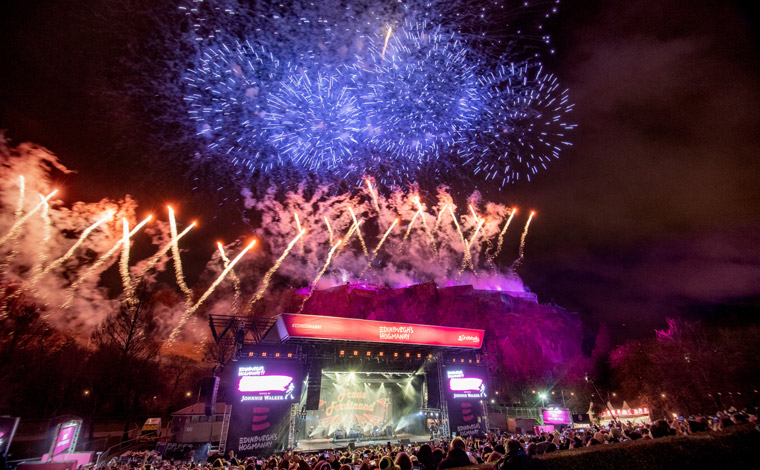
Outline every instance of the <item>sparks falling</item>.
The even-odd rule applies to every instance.
[[[464,260],[464,269],[477,274],[494,247],[486,242],[503,235],[517,214],[517,210],[489,202],[481,215],[471,206],[463,217],[467,224],[461,226],[451,197],[446,189],[439,189],[436,202],[399,190],[386,197],[371,185],[372,193],[358,188],[352,194],[318,195],[320,199],[306,200],[301,193],[288,193],[281,199],[257,202],[255,208],[268,223],[261,231],[271,249],[282,254],[259,281],[248,305],[241,299],[250,280],[241,278],[240,264],[243,254],[233,260],[224,246],[216,246],[218,259],[224,266],[222,274],[203,292],[191,288],[184,279],[179,243],[195,226],[195,222],[178,233],[176,214],[170,208],[168,224],[158,224],[150,235],[155,240],[161,240],[154,254],[132,266],[134,236],[151,220],[150,216],[133,227],[132,205],[124,206],[118,221],[103,227],[109,219],[113,222],[113,203],[106,203],[94,223],[88,219],[99,212],[91,207],[71,214],[60,230],[86,226],[72,245],[58,235],[59,208],[40,195],[41,220],[35,221],[34,244],[18,244],[26,249],[33,245],[38,253],[23,253],[30,266],[22,266],[18,256],[12,274],[21,282],[19,291],[49,305],[49,313],[53,319],[62,301],[65,307],[71,307],[75,294],[78,308],[94,298],[115,304],[117,299],[101,299],[98,289],[83,291],[84,285],[95,287],[99,282],[83,283],[89,276],[102,274],[109,267],[115,267],[123,286],[122,305],[134,307],[133,297],[140,282],[153,283],[157,279],[145,277],[149,271],[160,269],[172,258],[179,291],[187,293],[179,322],[168,326],[172,343],[178,341],[193,315],[206,307],[218,291],[226,285],[235,311],[241,314],[251,313],[255,303],[268,294],[275,273],[286,271],[292,285],[309,285],[312,290],[323,284],[343,283],[358,279],[376,285],[393,285],[398,280],[442,281],[455,280]],[[524,246],[529,226],[536,214],[532,212],[522,236],[519,264],[525,256]],[[439,252],[432,264],[427,240],[431,235]],[[31,224],[18,225],[25,215],[5,219],[20,231]],[[305,254],[293,252],[295,244],[306,241]],[[46,289],[35,289],[45,276],[56,277],[45,284]],[[299,207],[298,213],[282,214],[282,207]],[[71,309],[59,310],[63,319],[77,314]],[[419,218],[421,225],[413,238],[410,231]],[[4,205],[17,208],[16,194]],[[67,246],[46,246],[54,240],[62,240]],[[410,220],[410,226],[397,230],[403,219]],[[362,247],[350,240],[354,236],[364,242]],[[83,251],[96,250],[93,260]],[[304,241],[307,227],[313,235]],[[444,222],[447,215],[451,215],[453,224]],[[49,290],[60,286],[59,295]],[[504,247],[502,239],[495,252]],[[425,207],[434,207],[434,212],[427,212]],[[404,241],[410,245],[397,249]],[[67,289],[68,279],[75,280]],[[483,276],[475,276],[489,284]],[[26,194],[30,186],[27,178]]]

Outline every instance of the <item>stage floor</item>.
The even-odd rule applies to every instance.
[[[331,439],[309,439],[299,440],[295,450],[305,452],[332,449],[345,449],[351,444],[359,448],[367,446],[386,445],[389,441],[395,444],[399,441],[408,439],[410,443],[425,442],[430,442],[430,435],[422,435],[400,434],[393,437],[362,439],[345,439],[334,441]]]

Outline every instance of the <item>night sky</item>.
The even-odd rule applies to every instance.
[[[547,60],[549,68],[570,88],[579,129],[573,138],[574,147],[530,184],[520,184],[485,194],[485,199],[537,209],[520,273],[542,302],[551,301],[582,314],[592,328],[600,320],[609,324],[616,338],[645,334],[663,325],[665,315],[703,316],[736,305],[760,306],[760,70],[757,24],[746,5],[729,1],[675,0],[565,1],[549,25],[557,54]],[[92,200],[133,194],[146,211],[168,202],[178,203],[205,222],[191,241],[206,247],[221,234],[230,237],[245,235],[247,228],[231,222],[237,213],[233,202],[220,207],[201,191],[190,191],[194,184],[177,154],[181,146],[168,147],[162,143],[173,132],[170,125],[156,126],[155,110],[144,93],[123,93],[128,87],[141,87],[131,59],[137,53],[126,39],[148,34],[151,1],[28,1],[4,2],[0,8],[0,126],[14,142],[31,141],[47,147],[77,173],[63,180],[66,200]],[[145,61],[164,60],[166,53],[157,51]],[[118,10],[108,10],[109,4],[121,4]]]

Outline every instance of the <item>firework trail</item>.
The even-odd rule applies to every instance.
[[[514,216],[518,212],[516,207],[510,211],[510,214],[503,228],[499,234],[498,239],[497,246],[496,250],[491,258],[491,260],[495,259],[500,254],[503,244],[503,238],[507,231]]]
[[[14,222],[18,222],[23,216],[23,209],[25,197],[25,179],[23,175],[19,175],[18,182],[19,197],[18,197],[16,209],[14,212]],[[11,263],[17,252],[18,244],[18,236],[14,236],[12,239],[12,246],[9,252],[0,264],[0,272],[5,272],[8,267]]]
[[[524,259],[524,252],[525,242],[530,224],[535,214],[535,211],[531,211],[528,219],[525,225],[521,236],[519,250],[518,258],[513,262],[511,269],[514,270],[521,264]]]
[[[335,244],[331,249],[328,254],[327,260],[321,270],[312,282],[312,286],[315,287],[318,282],[321,278],[330,264],[333,257],[333,255],[336,250],[341,245],[342,241],[341,239],[338,239]]]
[[[473,208],[472,204],[468,204],[468,208],[469,208],[473,217],[476,221],[480,220],[480,218],[475,211],[474,206]]]
[[[113,217],[114,213],[109,211],[106,215],[84,230],[75,244],[62,256],[52,262],[37,274],[31,278],[30,282],[33,285],[37,284],[41,279],[56,267],[60,265],[70,258],[83,243],[90,233],[102,224],[109,220]],[[46,214],[45,209],[42,214]]]
[[[373,252],[373,259],[375,257],[387,238],[395,226],[399,223],[400,219],[396,218],[391,225],[386,231]]]
[[[434,234],[437,233],[439,225],[443,215],[448,207],[448,204],[445,204],[441,210],[439,211],[437,215],[436,220],[433,231]]]
[[[416,219],[420,214],[421,213],[419,209],[415,212],[415,213],[408,226],[402,241],[402,244],[405,243],[409,236],[411,232],[411,230]]]
[[[296,225],[297,231],[300,233],[302,231],[302,227],[297,213],[295,212],[293,213]],[[301,254],[303,254],[305,249],[303,241],[303,239],[302,238],[300,242]]]
[[[240,295],[240,280],[234,270],[230,270],[230,276],[233,281],[234,294],[232,303],[232,307],[233,315],[237,313]],[[217,246],[225,267],[226,269],[230,264],[230,259],[226,256],[223,245],[219,242],[217,242]]]
[[[387,48],[388,42],[391,36],[392,31],[392,27],[390,26],[389,25],[388,30],[385,39],[381,55],[384,59]]]
[[[43,221],[43,236],[41,244],[41,248],[38,252],[38,260],[34,270],[36,276],[42,269],[42,268],[48,257],[48,249],[47,249],[51,236],[52,223],[49,214],[50,205],[44,199],[40,194],[40,198],[45,202],[42,210],[41,217]]]
[[[178,243],[178,238],[177,227],[173,209],[171,206],[167,206],[169,214],[171,237],[172,235],[171,246],[171,250],[174,264],[176,281],[181,290],[185,296],[187,306],[191,305],[192,292],[185,282],[181,260]]]
[[[477,239],[478,234],[483,226],[485,222],[485,218],[479,218],[477,227],[473,235],[470,239],[467,244],[468,251],[469,251],[471,246],[472,246],[473,241]],[[475,269],[471,257],[470,262],[471,266],[474,270]]]
[[[59,190],[55,190],[46,196],[29,212],[22,217],[17,219],[11,227],[7,234],[0,238],[0,247],[10,239],[14,239],[20,234],[19,229],[25,223],[51,199]]]
[[[324,219],[327,229],[329,233],[329,243],[332,247],[334,235],[332,228],[328,219],[325,215]]]
[[[419,196],[415,196],[414,201],[418,208],[418,212],[420,213],[423,226],[425,232],[428,236],[430,240],[431,246],[434,252],[437,254],[437,251],[433,234],[430,230],[427,224],[426,219],[426,214],[421,203]]]
[[[380,214],[380,209],[377,196],[372,187],[371,181],[367,178],[365,181],[367,185],[369,193],[370,193],[373,204],[377,214]]]
[[[464,260],[462,266],[462,271],[466,268],[468,264],[471,264],[471,258],[467,242],[463,234],[459,224],[451,206],[449,204],[449,212],[455,225],[456,229],[461,241],[463,247],[464,255]]]
[[[123,233],[122,244],[122,251],[119,263],[119,271],[122,279],[124,299],[126,305],[130,307],[136,303],[133,293],[133,285],[129,270],[130,245],[129,224],[127,219],[123,217],[122,222]]]
[[[350,206],[349,211],[352,217],[353,223],[356,228],[356,232],[362,248],[365,257],[369,260],[369,256],[367,248],[363,237],[359,228],[359,224],[352,208]]]
[[[255,239],[241,251],[226,267],[198,300],[198,301],[184,312],[178,324],[171,333],[166,342],[166,346],[171,346],[175,341],[177,336],[189,318],[205,301],[232,270],[233,268],[238,262],[256,243]]]
[[[328,256],[324,265],[315,278],[311,283],[311,288],[309,293],[303,300],[299,311],[301,311],[315,289],[318,282],[324,274],[331,262],[333,257],[334,252],[341,246],[342,240],[339,238],[329,251]]]
[[[274,273],[277,271],[284,260],[301,237],[305,234],[305,230],[301,230],[297,236],[290,242],[285,250],[275,263],[266,273],[258,290],[248,303],[246,310],[246,312],[250,314],[254,304],[262,298],[269,284]]]
[[[23,175],[19,175],[19,181],[18,186],[19,192],[19,196],[15,213],[15,219],[18,220],[23,216],[23,206],[25,198],[25,179]]]
[[[296,225],[299,232],[302,230],[302,226],[301,225],[300,220],[297,213],[295,212],[293,213]]]
[[[476,274],[476,270],[471,254],[471,246],[473,241],[475,240],[485,221],[485,218],[478,218],[478,224],[474,233],[472,237],[466,242],[465,247],[465,253],[463,257],[462,266],[457,276],[460,277],[464,271],[469,267]]]
[[[136,286],[141,282],[143,278],[160,260],[173,246],[173,241],[170,241],[148,260],[143,268],[135,278],[133,285]],[[177,242],[192,229],[197,224],[193,222],[180,233],[177,235]]]
[[[382,246],[395,226],[399,223],[400,219],[396,218],[391,225],[386,231],[373,251],[372,256],[368,264],[368,267],[366,268],[360,273],[359,278],[363,277],[367,270],[367,269],[371,269],[371,264],[374,259]]]
[[[73,300],[77,288],[91,275],[107,261],[112,256],[116,253],[123,243],[123,240],[119,240],[104,254],[99,257],[96,262],[69,287],[66,294],[66,300],[61,306],[65,308],[69,307]],[[145,225],[153,218],[151,214],[132,229],[128,235],[130,239],[133,236]]]
[[[349,242],[354,233],[358,232],[360,227],[364,221],[358,221],[358,223],[352,225],[345,236],[342,243],[340,244],[340,248],[337,254],[340,254],[349,244]]]

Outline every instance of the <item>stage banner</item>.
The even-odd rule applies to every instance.
[[[487,430],[484,418],[484,409],[482,400],[458,400],[449,402],[448,407],[448,411],[450,427],[450,431],[458,436],[464,437],[485,434]]]
[[[447,402],[450,427],[450,431],[458,436],[468,436],[487,433],[485,413],[483,402],[487,397],[486,386],[486,370],[484,366],[452,363],[443,365],[443,385]]]
[[[269,360],[238,361],[229,377],[232,399],[232,409],[227,439],[226,448],[243,457],[252,456],[269,456],[287,446],[291,404],[300,400],[303,378],[303,367],[301,362],[274,359]]]
[[[290,338],[303,338],[384,343],[426,345],[478,349],[482,347],[484,335],[484,330],[427,325],[400,323],[327,316],[283,313],[277,321],[277,330],[281,340],[286,340]]]
[[[269,456],[285,448],[287,444],[291,402],[248,402],[233,404],[227,439],[226,450],[232,450],[240,457],[258,456],[260,457]]]

